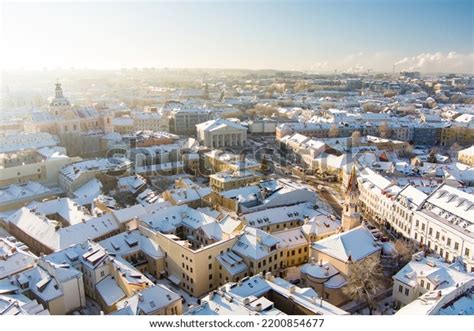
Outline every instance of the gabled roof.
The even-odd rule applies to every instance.
[[[376,252],[381,250],[381,246],[379,246],[372,235],[369,230],[362,226],[360,226],[349,231],[334,235],[320,241],[313,243],[312,248],[323,253],[333,257],[344,262],[354,261],[358,261]]]

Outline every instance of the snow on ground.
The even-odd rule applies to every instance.
[[[374,315],[392,315],[396,312],[393,308],[394,301],[392,296],[387,297],[381,300],[377,303],[377,308],[371,313]],[[354,313],[354,314],[365,315],[369,315],[369,308],[365,308],[361,310]]]
[[[80,312],[81,315],[100,315],[101,309],[99,305],[93,300],[87,297],[86,298],[86,308],[81,309]]]

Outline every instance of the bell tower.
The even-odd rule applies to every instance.
[[[352,229],[360,225],[359,197],[360,193],[358,186],[356,171],[355,165],[353,166],[349,180],[345,192],[345,202],[343,207],[342,220],[342,230],[347,231]]]
[[[55,98],[60,99],[60,98],[64,98],[62,89],[61,85],[58,80],[55,85],[56,86],[55,89]]]
[[[62,114],[65,110],[69,109],[71,105],[69,101],[69,100],[64,97],[62,87],[58,80],[55,85],[55,95],[54,97],[50,99],[49,112],[57,116]]]

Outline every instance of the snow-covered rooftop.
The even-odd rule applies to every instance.
[[[370,231],[363,226],[358,227],[343,233],[336,234],[322,240],[313,243],[312,248],[323,253],[333,257],[344,262],[351,260],[354,261],[358,261],[381,250],[381,246],[376,242]]]

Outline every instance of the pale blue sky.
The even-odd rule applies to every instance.
[[[393,63],[397,63],[397,69],[418,69],[424,71],[473,71],[474,46],[473,33],[474,6],[472,1],[444,0],[408,0],[390,1],[374,0],[326,1],[250,1],[228,2],[221,1],[155,2],[100,2],[8,3],[3,5],[2,39],[5,46],[3,67],[12,68],[74,67],[78,68],[169,67],[247,68],[254,69],[267,68],[324,71],[363,71],[369,69],[391,72]]]

